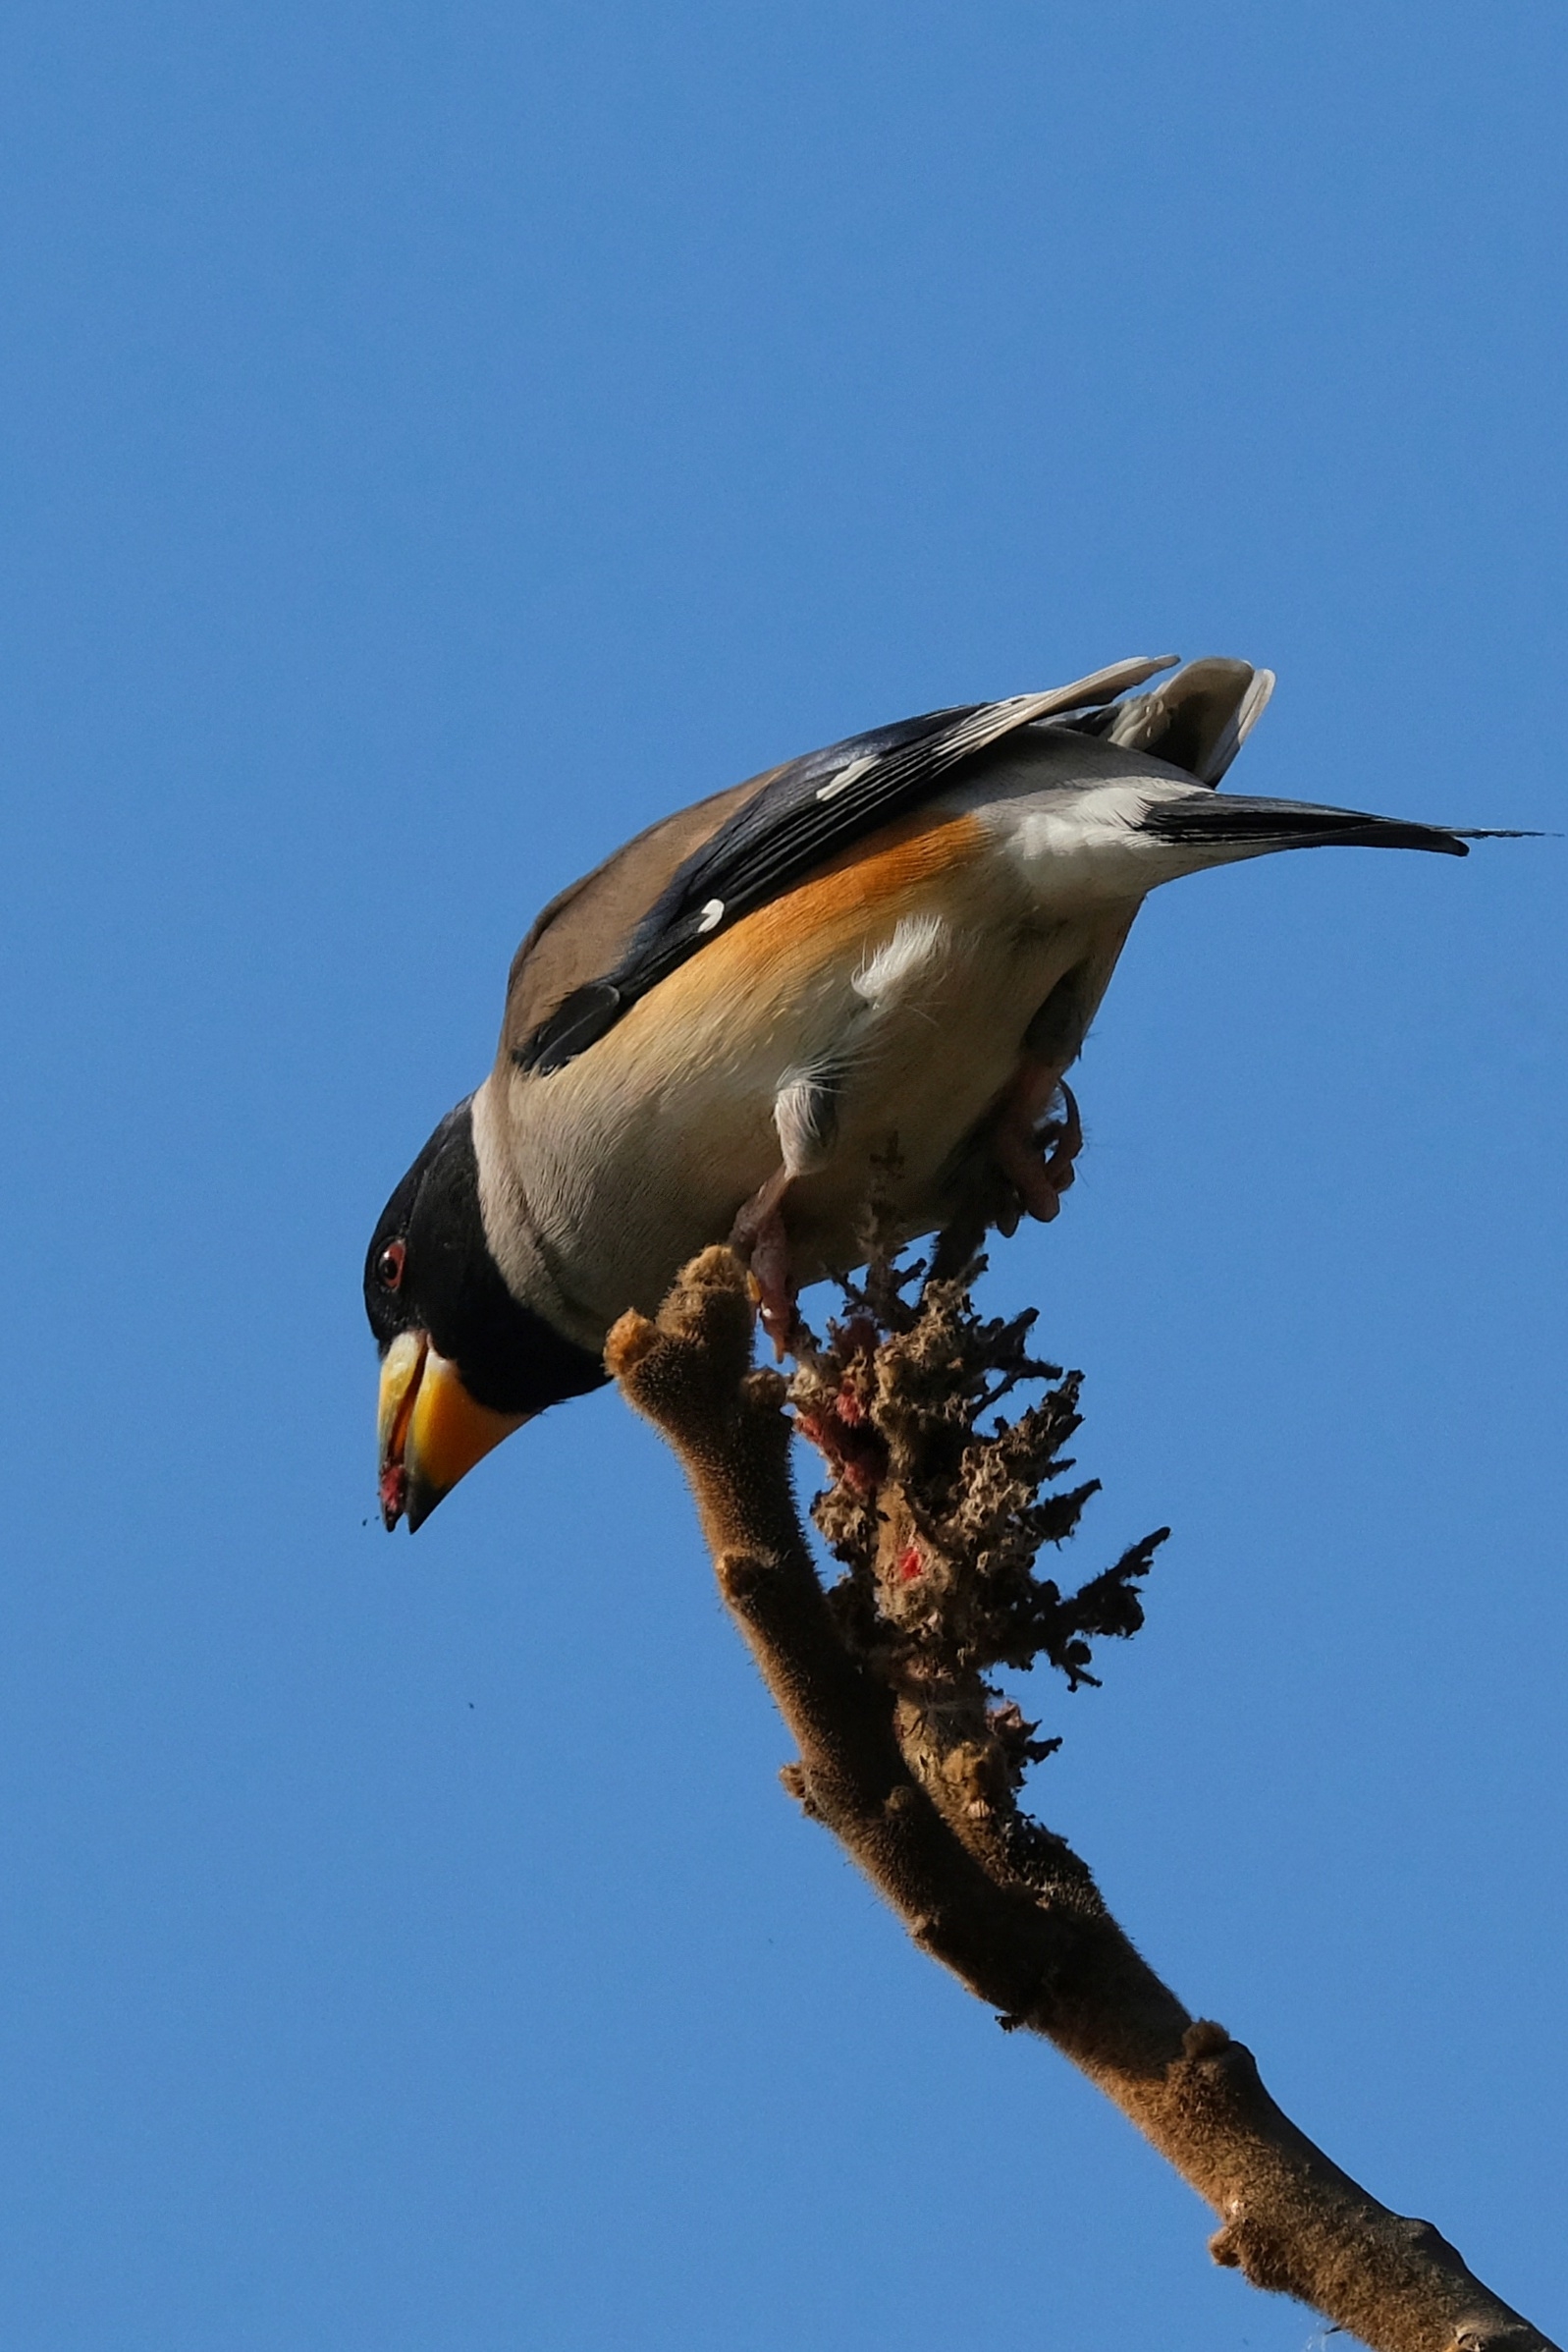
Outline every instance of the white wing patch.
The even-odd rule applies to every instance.
[[[856,993],[876,1010],[883,1010],[908,993],[916,981],[948,951],[948,928],[942,916],[930,912],[902,917],[890,938],[856,970],[851,983]]]
[[[878,764],[878,754],[870,753],[850,762],[818,790],[816,795],[817,801],[827,801],[837,796],[863,775]]]

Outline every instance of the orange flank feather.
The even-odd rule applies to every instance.
[[[978,856],[990,840],[979,818],[966,812],[936,820],[928,808],[895,821],[868,841],[855,842],[806,881],[736,921],[660,985],[661,1017],[668,1019],[686,991],[704,1005],[725,1001],[729,988],[747,990],[771,967],[796,968],[804,956],[815,965],[832,964],[870,928],[888,928],[928,901],[933,886],[960,872]]]

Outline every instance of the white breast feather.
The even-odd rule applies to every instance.
[[[837,1125],[835,1088],[822,1072],[793,1070],[784,1072],[774,1103],[774,1119],[780,1141],[784,1169],[791,1177],[814,1172],[825,1165],[830,1155]]]
[[[910,991],[911,987],[947,949],[947,925],[940,914],[926,912],[901,918],[891,937],[855,971],[851,982],[856,993],[872,1007],[881,1011]]]

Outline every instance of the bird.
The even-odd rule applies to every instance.
[[[1217,789],[1271,697],[1274,674],[1234,658],[1127,660],[1054,689],[934,711],[838,741],[711,795],[650,827],[544,906],[512,961],[497,1058],[483,1082],[441,1121],[382,1211],[364,1262],[365,1308],[379,1351],[379,1494],[384,1524],[417,1526],[477,1461],[525,1421],[605,1382],[605,1336],[623,1311],[654,1312],[684,1262],[727,1237],[748,1260],[764,1325],[784,1352],[799,1287],[865,1263],[868,1204],[898,1238],[1055,1217],[1083,1138],[1067,1072],[1075,1062],[1144,897],[1160,883],[1261,854],[1334,844],[1465,854],[1472,831]]]

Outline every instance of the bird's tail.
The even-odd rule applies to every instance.
[[[1513,831],[1449,828],[1326,806],[1200,791],[1158,802],[1147,809],[1138,830],[1175,846],[1237,855],[1319,846],[1348,846],[1426,850],[1463,856],[1471,840],[1540,838]]]

